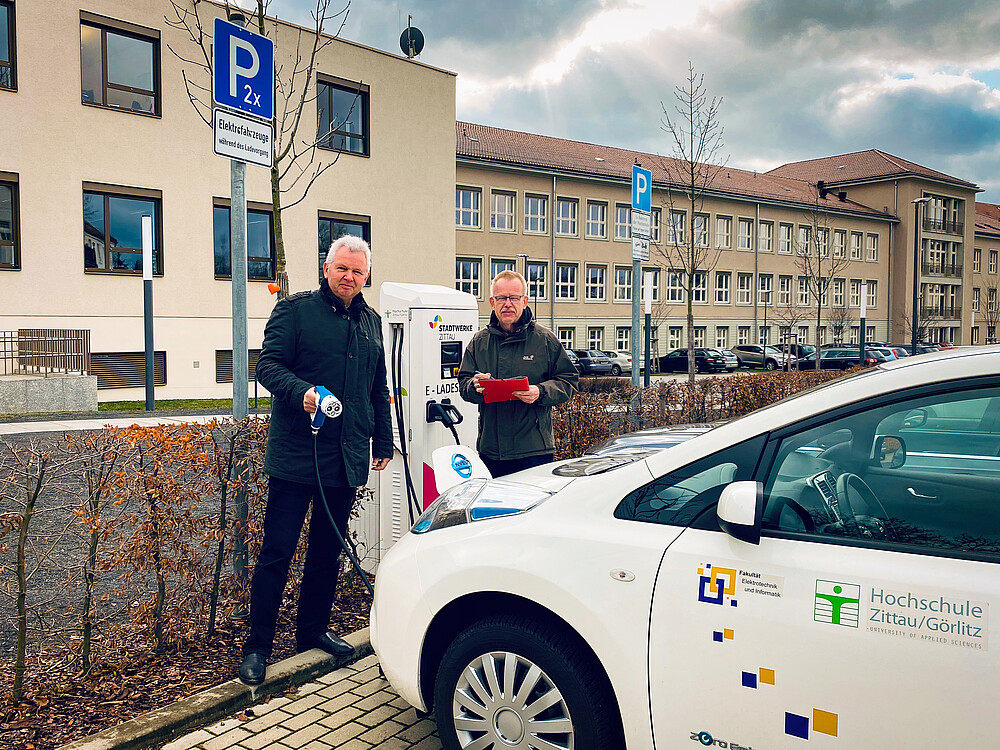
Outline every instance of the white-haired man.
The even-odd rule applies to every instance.
[[[317,647],[339,657],[351,653],[353,647],[327,630],[336,587],[341,547],[319,498],[313,442],[315,438],[322,488],[336,525],[344,535],[357,488],[366,483],[369,469],[382,470],[392,456],[391,419],[379,314],[365,302],[361,291],[370,274],[370,248],[361,237],[342,236],[333,243],[323,266],[323,279],[318,290],[296,294],[276,304],[265,329],[263,346],[256,370],[258,380],[272,395],[272,410],[264,468],[269,478],[263,540],[251,584],[250,633],[244,645],[239,675],[246,684],[259,684],[264,678],[288,570],[309,505],[313,503],[308,545],[297,607],[296,639],[298,651]],[[318,404],[315,386],[325,386],[344,403],[342,416],[327,421],[314,439],[309,421]]]

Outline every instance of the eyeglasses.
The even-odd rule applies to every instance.
[[[523,299],[525,295],[503,295],[499,296],[494,296],[492,299],[497,302],[502,304],[503,303],[510,302],[519,301]]]

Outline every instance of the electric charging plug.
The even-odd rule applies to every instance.
[[[332,418],[339,417],[343,411],[343,404],[333,393],[323,386],[315,386],[318,402],[317,408],[311,419],[311,425],[314,434],[318,432],[327,417]]]

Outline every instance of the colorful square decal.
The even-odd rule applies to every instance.
[[[773,669],[761,668],[759,671],[759,679],[761,684],[775,685],[775,673]]]
[[[838,714],[833,713],[813,708],[813,731],[835,737],[838,737],[838,722],[839,718]]]
[[[723,633],[720,631],[714,631],[713,634],[713,640],[716,642],[720,642],[720,644],[723,640]]]
[[[757,675],[753,673],[744,671],[742,673],[742,686],[755,689],[757,688]]]
[[[728,600],[731,605],[736,606],[736,600],[733,596],[736,588],[737,571],[735,569],[712,567],[709,563],[698,567],[699,582],[698,601],[713,604],[724,605]]]
[[[727,640],[734,640],[734,629],[724,629],[723,633],[723,637]]]
[[[797,737],[808,740],[809,736],[809,731],[808,727],[809,721],[807,717],[802,716],[789,712],[785,712],[785,733],[791,736]]]

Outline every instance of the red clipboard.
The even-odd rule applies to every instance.
[[[493,403],[502,401],[517,400],[517,396],[511,395],[515,391],[526,391],[529,387],[528,379],[524,377],[519,378],[501,379],[482,379],[478,382],[485,388],[483,392],[485,403]]]

